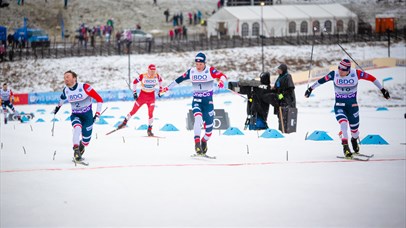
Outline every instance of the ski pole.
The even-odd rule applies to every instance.
[[[100,116],[102,116],[102,114],[108,109],[108,105],[101,113]]]
[[[53,124],[51,132],[52,132],[52,136],[54,136],[54,132],[55,120],[55,112],[52,120]]]
[[[350,57],[353,62],[363,71],[365,71],[352,57],[340,44],[338,40],[337,42],[338,46],[345,52],[348,57]]]
[[[312,66],[313,53],[315,41],[315,35],[316,27],[314,27],[313,38],[312,44],[311,55],[309,70],[308,79],[307,88],[309,88],[310,78]]]

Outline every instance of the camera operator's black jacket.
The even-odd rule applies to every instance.
[[[295,87],[293,82],[292,77],[287,71],[282,72],[279,76],[275,82],[274,86],[271,90],[270,89],[271,93],[267,93],[262,96],[262,101],[263,101],[274,106],[274,114],[278,114],[279,112],[279,107],[292,107],[292,108],[296,107],[296,102],[295,93],[294,91]],[[283,95],[283,99],[279,100],[278,97],[279,93]]]
[[[267,94],[271,93],[269,86],[265,89],[259,88],[257,87],[253,88],[253,93],[249,94],[249,98],[251,98],[247,105],[247,114],[250,115],[255,115],[255,114],[261,118],[264,122],[266,122],[268,117],[269,111],[269,103],[263,100],[264,96]]]

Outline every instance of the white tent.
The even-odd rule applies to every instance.
[[[321,4],[319,5],[288,5],[229,7],[224,7],[207,20],[207,36],[219,36],[224,35],[231,36],[254,37],[262,35],[268,37],[272,37],[304,35],[320,34],[322,32],[336,34],[357,33],[358,29],[358,16],[340,4]]]

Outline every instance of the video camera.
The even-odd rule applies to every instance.
[[[228,88],[231,90],[241,94],[251,95],[251,94],[254,90],[254,88],[258,88],[261,84],[261,82],[256,80],[245,80],[241,79],[237,82],[229,82],[228,84]]]
[[[249,96],[258,89],[255,88],[267,89],[270,84],[270,73],[268,72],[262,72],[260,75],[260,80],[245,80],[241,79],[237,82],[229,82],[228,84],[228,88],[236,92],[241,94],[245,94]]]

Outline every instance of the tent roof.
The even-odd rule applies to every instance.
[[[349,17],[354,18],[352,17],[357,17],[357,15],[340,4],[327,4],[325,5],[318,5],[322,8],[337,18],[345,18]]]
[[[261,17],[261,9],[264,20],[287,20],[308,19],[312,18],[314,19],[337,18],[352,18],[357,17],[357,15],[340,4],[322,4],[312,5],[308,4],[304,5],[269,5],[261,7],[262,6],[249,6],[243,7],[239,6],[233,7],[224,7],[219,11],[209,18],[209,20],[222,20],[230,19],[230,16],[243,21],[252,20],[256,20]]]
[[[263,19],[266,20],[285,20],[287,19],[285,15],[280,13],[275,7],[265,6],[264,6],[262,10]],[[258,19],[258,16],[261,17],[261,7],[255,6],[249,6],[248,9],[254,12]]]
[[[253,11],[249,9],[252,7],[223,7],[223,8],[235,17],[241,20],[252,20],[257,18],[261,16],[259,15],[258,15]]]
[[[299,9],[299,7],[292,7],[292,5],[280,5],[277,7],[272,7],[274,8],[278,11],[284,15],[288,18],[293,19],[298,19],[309,18],[309,15],[308,15]]]
[[[320,5],[302,5],[299,7],[298,8],[310,17],[316,19],[321,19],[334,17],[333,14],[332,14],[320,7]]]

